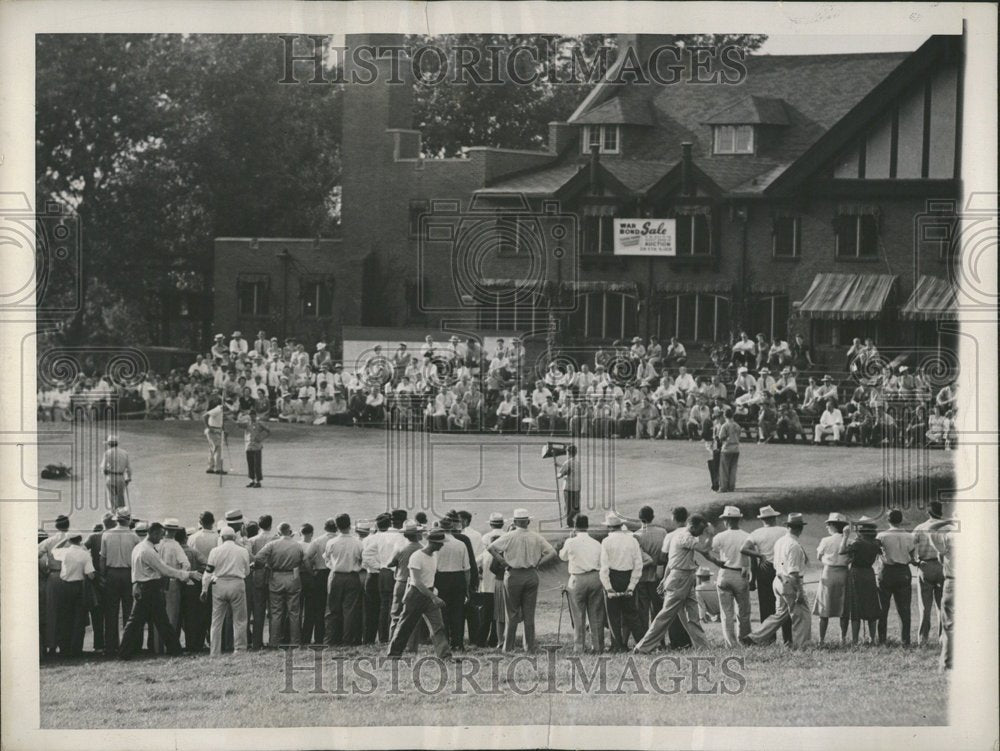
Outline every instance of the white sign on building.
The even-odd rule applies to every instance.
[[[638,219],[616,218],[614,222],[614,255],[661,256],[676,256],[676,219],[654,219],[642,218]]]

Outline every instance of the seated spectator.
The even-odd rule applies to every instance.
[[[629,358],[634,361],[640,361],[646,357],[646,347],[642,344],[642,340],[640,337],[636,336],[631,339],[631,346],[629,350]]]
[[[826,408],[822,414],[814,429],[814,441],[815,445],[822,445],[824,438],[831,435],[834,443],[839,443],[844,426],[842,415],[834,400],[831,399],[826,402]]]
[[[871,410],[866,404],[862,403],[858,407],[851,415],[845,429],[845,445],[851,445],[856,442],[859,446],[866,446],[871,444],[871,438],[874,425],[874,416]]]
[[[775,399],[778,404],[788,402],[796,405],[798,401],[798,395],[796,379],[790,368],[786,366],[782,370],[775,387]]]
[[[858,373],[859,367],[864,363],[859,363],[858,358],[861,357],[864,350],[861,340],[855,337],[845,356],[845,366],[848,371],[852,373]]]
[[[734,366],[748,368],[756,364],[756,345],[754,341],[750,339],[745,331],[741,331],[738,339],[733,346],[731,352],[731,361]]]
[[[636,437],[640,439],[645,438],[651,439],[656,435],[659,429],[660,419],[660,414],[653,402],[645,398],[641,403],[638,411],[636,427]]]
[[[164,404],[164,420],[177,420],[181,418],[182,407],[181,396],[175,387],[169,391]]]
[[[691,407],[688,413],[686,423],[686,430],[689,440],[700,440],[705,431],[705,426],[711,423],[711,410],[708,406],[705,398],[697,398],[695,405]]]
[[[728,403],[728,391],[726,386],[721,380],[719,375],[712,375],[711,382],[708,391],[709,399],[717,404],[723,404]]]
[[[203,356],[199,354],[196,358],[196,361],[189,366],[188,371],[188,376],[210,377],[212,372],[211,368]]]
[[[699,620],[703,622],[719,622],[721,618],[719,595],[716,586],[712,581],[712,575],[711,570],[703,566],[696,571],[697,583],[695,587],[695,594],[698,602]]]
[[[650,336],[649,345],[646,352],[647,359],[655,368],[659,368],[663,357],[663,349],[657,337]]]
[[[738,400],[743,396],[753,394],[756,390],[756,379],[748,371],[747,366],[742,366],[738,368],[737,377],[734,383],[733,400]]]
[[[664,362],[665,366],[678,365],[678,366],[685,365],[687,361],[687,354],[684,345],[675,337],[671,337],[669,346],[667,348],[664,358]]]
[[[247,340],[243,338],[241,331],[237,330],[233,332],[232,338],[229,343],[229,351],[231,359],[235,359],[241,355],[245,355],[249,350],[249,348]]]
[[[380,389],[372,387],[368,389],[365,399],[364,419],[365,423],[378,425],[384,423],[385,419],[385,399]]]
[[[213,344],[209,351],[214,363],[228,363],[230,360],[230,352],[229,348],[225,343],[225,336],[220,333],[215,335]]]
[[[165,399],[163,395],[159,393],[158,389],[152,387],[149,391],[148,399],[146,403],[145,418],[147,419],[160,420],[164,419]]]
[[[776,369],[782,368],[791,363],[792,359],[792,353],[787,341],[781,339],[776,337],[769,348],[767,362],[770,367]]]
[[[538,417],[537,427],[540,432],[547,432],[551,435],[555,432],[562,431],[565,427],[559,407],[550,393],[546,398]]]
[[[765,443],[770,441],[776,434],[778,416],[774,398],[770,393],[764,391],[758,412],[758,443]]]
[[[652,388],[656,388],[659,382],[659,374],[655,366],[652,358],[648,358],[638,366],[636,377],[637,382],[644,386]]]
[[[681,366],[678,370],[678,375],[673,384],[678,394],[679,399],[686,401],[689,394],[696,389],[696,384],[693,378],[687,371],[685,367]]]
[[[793,404],[786,401],[779,406],[777,412],[777,422],[775,428],[777,439],[782,442],[794,443],[798,437],[804,434],[803,426]]]
[[[660,423],[658,432],[655,437],[662,439],[673,439],[680,436],[680,428],[678,416],[678,408],[675,402],[664,399],[657,402],[657,408],[660,414]]]
[[[455,401],[450,408],[448,419],[448,429],[463,432],[469,430],[471,422],[468,407],[464,398]]]
[[[926,442],[929,429],[929,423],[926,409],[922,404],[918,404],[911,414],[905,428],[905,443],[906,447],[923,447]]]
[[[816,397],[820,400],[820,404],[824,404],[828,401],[832,399],[835,403],[839,402],[837,386],[834,384],[832,376],[824,375],[822,382],[816,392]]]
[[[792,366],[800,372],[810,370],[814,367],[812,348],[804,342],[804,337],[800,334],[796,334],[794,338],[794,342],[791,346]]]
[[[507,390],[500,392],[501,398],[499,403],[495,409],[496,421],[493,430],[498,433],[517,431],[518,410],[519,412],[518,404],[514,401],[512,393]]]
[[[950,410],[957,410],[957,396],[958,384],[956,380],[942,387],[938,393],[935,400],[935,405],[941,409],[941,414],[945,414]]]

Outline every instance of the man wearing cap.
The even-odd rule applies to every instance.
[[[480,579],[478,604],[479,608],[478,622],[479,630],[474,643],[481,647],[496,647],[504,632],[505,616],[502,580],[497,578],[492,566],[494,559],[486,548],[503,534],[504,518],[500,512],[492,512],[489,517],[490,530],[482,537],[482,551],[477,557],[477,563],[481,574]]]
[[[210,461],[205,473],[216,474],[225,474],[223,467],[223,443],[225,439],[224,422],[225,405],[219,398],[213,397],[208,410],[202,414],[202,419],[205,426],[204,433],[210,446]]]
[[[938,612],[938,636],[941,636],[941,602],[944,580],[941,562],[932,543],[931,532],[932,528],[942,517],[943,509],[941,501],[930,501],[927,512],[929,518],[914,527],[914,543],[919,572],[918,583],[919,588],[918,611],[920,619],[918,630],[918,641],[921,645],[928,640],[930,633],[932,608],[936,605]]]
[[[245,579],[249,576],[251,563],[249,552],[236,542],[237,532],[230,527],[223,527],[220,535],[221,543],[210,551],[202,583],[201,602],[208,602],[210,587],[212,608],[210,642],[212,656],[222,655],[224,636],[224,624],[229,620],[234,627],[228,637],[233,640],[235,652],[245,652],[247,648],[247,609]]]
[[[335,518],[337,534],[327,541],[324,556],[330,573],[325,618],[324,642],[328,647],[342,644],[353,645],[360,643],[361,635],[361,609],[362,587],[360,577],[362,566],[362,544],[360,539],[351,533],[351,517],[344,513]]]
[[[252,621],[252,637],[251,648],[256,649],[262,649],[264,645],[264,625],[267,619],[267,612],[270,595],[268,578],[269,572],[265,567],[253,565],[252,572],[252,595],[248,598]],[[247,548],[251,556],[251,560],[255,562],[258,555],[269,542],[278,538],[278,534],[272,530],[273,522],[273,517],[267,513],[258,517],[259,532],[248,540]]]
[[[684,613],[686,620],[685,627],[693,646],[706,649],[709,645],[707,637],[699,622],[700,615],[695,591],[697,566],[695,554],[699,554],[717,566],[722,564],[713,554],[709,542],[700,539],[707,526],[707,520],[699,514],[693,514],[688,518],[686,527],[676,530],[668,539],[667,573],[657,589],[664,595],[664,605],[634,649],[635,653],[650,653],[661,643],[672,623]]]
[[[397,547],[390,564],[390,568],[393,572],[393,596],[390,613],[390,638],[395,631],[402,613],[402,602],[404,597],[409,576],[408,562],[411,555],[422,547],[422,542],[425,528],[413,520],[405,520],[401,529],[402,537],[402,544]]]
[[[604,599],[611,635],[611,652],[627,652],[630,633],[637,644],[645,630],[645,624],[641,623],[634,594],[642,575],[644,561],[638,540],[627,529],[624,518],[611,510],[604,521],[610,532],[601,543],[600,568],[600,580],[604,590]]]
[[[721,613],[719,597],[719,592],[715,584],[711,582],[712,572],[708,567],[702,566],[697,569],[696,574],[697,583],[695,587],[695,595],[698,601],[699,619],[701,623],[721,621]]]
[[[467,546],[456,534],[456,528],[461,524],[456,512],[449,512],[440,523],[441,530],[445,533],[445,540],[437,555],[436,579],[434,583],[437,593],[445,603],[442,614],[451,649],[460,651],[464,649],[464,632],[465,628],[464,607],[470,590],[472,562],[475,558],[471,553],[471,545]]]
[[[751,535],[739,528],[743,513],[735,506],[726,506],[720,517],[726,525],[726,530],[715,535],[712,541],[712,551],[724,565],[720,567],[716,584],[726,646],[735,647],[738,641],[750,633],[749,559],[742,551]],[[734,604],[739,626],[738,637],[733,628]]]
[[[100,464],[100,470],[104,476],[107,492],[107,499],[115,509],[126,505],[126,486],[130,483],[132,476],[128,453],[118,447],[118,435],[108,435],[106,442],[107,448],[102,457]]]
[[[324,555],[326,544],[337,532],[336,523],[333,518],[328,518],[324,524],[323,532],[311,540],[305,550],[305,560],[308,573],[302,573],[303,587],[303,616],[301,640],[303,645],[312,644],[324,644],[325,611],[329,578],[329,571]]]
[[[49,654],[54,654],[58,646],[58,618],[64,585],[60,575],[62,563],[62,551],[68,544],[69,517],[60,514],[55,521],[57,533],[38,544],[38,553],[39,571],[46,574],[45,593],[45,614],[44,618],[46,626],[44,645]],[[56,551],[60,551],[57,556]]]
[[[287,624],[292,645],[299,644],[301,637],[299,604],[303,577],[309,575],[304,553],[300,544],[294,540],[292,526],[285,521],[278,527],[278,537],[267,542],[254,557],[255,569],[267,569],[268,591],[270,616],[269,631],[269,646],[275,648],[281,645],[282,635]]]
[[[94,580],[95,572],[90,554],[82,546],[82,534],[78,532],[68,533],[66,546],[60,549],[62,564],[60,571],[60,578],[63,584],[60,596],[57,624],[59,652],[63,656],[78,656],[82,654],[87,615],[87,609],[85,593],[85,580]],[[95,635],[98,628],[95,622]]]
[[[518,623],[524,622],[524,646],[526,651],[532,652],[536,650],[534,617],[538,591],[538,576],[537,569],[557,557],[557,553],[542,536],[528,529],[530,517],[526,509],[520,508],[515,510],[513,518],[515,528],[490,544],[487,549],[494,558],[508,568],[505,578],[504,591],[506,610],[506,628],[503,652],[514,652]]]
[[[218,361],[229,362],[229,350],[225,342],[224,334],[220,333],[214,336],[213,344],[210,349],[210,355],[213,361]]]
[[[190,570],[190,563],[180,544],[175,539],[177,533],[181,528],[177,518],[166,518],[163,524],[165,532],[164,539],[160,544],[158,550],[161,559],[166,565],[176,569]],[[166,610],[171,625],[179,635],[179,630],[181,607],[181,585],[178,580],[174,579],[167,582],[165,600]]]
[[[179,655],[182,651],[178,636],[168,619],[161,578],[166,577],[186,582],[190,577],[199,582],[202,576],[198,572],[173,568],[164,563],[155,548],[161,541],[165,530],[162,524],[155,522],[149,525],[147,537],[133,549],[131,557],[134,604],[123,633],[118,655],[123,659],[128,659],[140,649],[144,627],[148,621],[152,623],[170,654]]]
[[[99,559],[99,570],[104,583],[104,646],[107,654],[116,653],[120,645],[119,636],[119,612],[121,612],[121,623],[124,628],[133,605],[131,574],[131,554],[140,541],[139,537],[130,527],[131,518],[127,509],[121,507],[117,513],[118,525],[109,529],[101,536]]]
[[[800,647],[811,640],[811,611],[805,596],[803,580],[808,561],[805,551],[799,540],[806,523],[801,513],[789,513],[785,525],[788,531],[774,543],[773,551],[775,572],[773,588],[777,604],[776,612],[764,619],[759,628],[740,640],[745,645],[757,645],[769,643],[785,622],[790,622],[792,631],[791,647]]]
[[[433,590],[437,569],[436,553],[441,550],[446,536],[442,530],[433,530],[428,537],[427,544],[411,554],[408,560],[408,584],[403,598],[401,615],[389,646],[388,654],[389,658],[398,658],[403,654],[418,623],[422,621],[428,626],[436,655],[442,659],[450,658],[451,654],[441,611],[445,603]]]
[[[104,651],[104,638],[105,624],[104,607],[105,599],[103,581],[103,577],[95,575],[92,581],[95,596],[86,598],[89,615],[93,630],[93,650],[97,652]],[[95,526],[94,530],[85,540],[83,545],[90,555],[93,568],[95,572],[100,572],[100,558],[101,542],[104,532],[116,526],[116,516],[108,511],[103,516],[101,525]]]
[[[776,612],[776,599],[773,586],[775,577],[774,546],[777,541],[786,535],[785,530],[776,524],[780,514],[769,505],[759,509],[758,518],[763,525],[750,533],[748,543],[744,544],[741,552],[751,558],[751,586],[757,590],[759,606],[759,616],[761,623]],[[782,628],[783,640],[788,644],[791,640],[791,624],[787,623]]]
[[[566,588],[574,617],[575,639],[575,651],[586,652],[586,630],[589,622],[591,633],[591,652],[598,653],[603,652],[605,615],[604,604],[604,589],[600,577],[602,544],[588,534],[589,518],[585,515],[578,515],[575,521],[575,534],[564,542],[559,552],[560,558],[568,563],[569,579]]]
[[[912,591],[910,565],[919,566],[914,536],[912,533],[902,528],[903,516],[901,509],[891,509],[888,514],[889,529],[880,533],[876,536],[881,548],[882,566],[878,573],[877,581],[881,611],[877,629],[879,643],[884,644],[887,637],[887,627],[890,604],[894,600],[901,627],[901,640],[903,645],[910,645]]]
[[[573,526],[575,517],[580,512],[581,504],[580,498],[581,486],[581,473],[577,458],[577,447],[573,444],[569,444],[566,449],[567,459],[559,467],[556,477],[563,480],[563,490],[565,506],[565,523],[567,527]]]

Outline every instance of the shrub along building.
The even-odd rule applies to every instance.
[[[412,86],[390,82],[389,60],[380,61],[376,83],[346,85],[343,120],[343,238],[321,247],[327,259],[296,259],[308,281],[311,262],[333,292],[328,307],[317,305],[318,327],[335,337],[341,325],[446,326],[458,330],[516,330],[572,348],[640,336],[676,337],[690,345],[730,340],[739,330],[784,338],[801,331],[821,354],[842,349],[855,336],[873,336],[881,345],[934,346],[952,336],[936,322],[952,317],[950,232],[959,197],[963,57],[961,37],[937,36],[912,53],[748,56],[739,82],[698,83],[714,73],[689,66],[676,83],[656,83],[643,66],[640,81],[616,82],[624,56],[564,122],[550,124],[548,148],[537,152],[473,147],[460,159],[422,159],[419,132],[412,130]],[[220,240],[216,272],[216,318],[224,328],[257,326],[246,307],[235,309],[223,287],[240,285],[241,255],[267,254],[254,272],[274,288],[284,263],[262,242]],[[621,38],[644,64],[661,41],[653,34]],[[401,43],[397,36],[348,37],[348,45]],[[640,236],[644,226],[661,232]]]

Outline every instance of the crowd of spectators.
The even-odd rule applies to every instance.
[[[838,377],[819,374],[811,349],[798,334],[792,343],[741,334],[732,345],[713,346],[702,366],[689,370],[687,349],[674,337],[664,346],[654,337],[598,348],[588,362],[553,361],[546,367],[528,361],[522,341],[498,339],[488,351],[476,339],[436,341],[429,334],[417,352],[401,342],[391,353],[376,345],[345,370],[321,340],[310,353],[303,343],[290,338],[282,343],[260,331],[252,344],[237,330],[228,341],[219,333],[208,351],[188,366],[162,375],[147,372],[133,385],[113,384],[106,376],[76,378],[73,382],[40,389],[37,399],[40,420],[71,420],[73,398],[91,406],[116,396],[119,418],[196,420],[221,401],[235,417],[254,411],[261,419],[318,425],[383,426],[401,430],[523,432],[644,439],[705,439],[711,436],[713,415],[730,408],[749,436],[759,441],[954,447],[957,382],[951,381],[936,391],[924,374],[898,362],[883,362],[873,341],[854,339]]]

